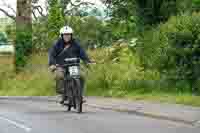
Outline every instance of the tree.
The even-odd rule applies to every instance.
[[[49,31],[48,33],[48,37],[50,40],[49,44],[51,44],[59,34],[59,30],[62,26],[70,23],[69,20],[70,19],[65,19],[65,17],[66,15],[71,16],[77,15],[77,12],[79,12],[79,8],[84,5],[88,6],[86,5],[93,4],[89,2],[82,2],[78,0],[73,1],[71,0],[48,0],[48,10],[49,8],[48,17],[48,27]]]
[[[14,20],[15,22],[16,20],[16,11],[11,5],[7,4],[6,0],[0,0],[3,2],[3,6],[1,8],[0,6],[0,11],[2,12],[8,17]],[[40,1],[38,0],[31,0],[31,6],[32,6],[31,10],[32,14],[37,21],[38,17],[37,15],[36,17],[36,13],[39,13],[41,17],[42,15],[44,18],[45,14],[44,16],[44,10],[38,2]],[[12,11],[12,13],[7,11],[10,10]]]
[[[196,88],[197,82],[200,78],[200,37],[199,39],[200,33],[200,14],[187,14],[172,17],[165,23],[161,24],[156,28],[149,31],[145,31],[143,38],[139,39],[141,43],[137,46],[136,44],[136,51],[139,55],[145,69],[156,69],[160,71],[161,75],[161,79],[168,79],[174,82],[174,85],[181,82],[185,84],[178,88],[182,91],[186,91],[186,89]],[[173,86],[173,88],[175,87],[177,86]]]
[[[88,2],[79,0],[60,0],[60,6],[62,10],[62,14],[63,16],[70,15],[74,15],[74,13],[76,13],[79,9],[80,7],[85,6],[89,6],[94,4],[92,2]]]
[[[31,1],[33,0],[17,0],[17,7],[16,24],[16,32],[15,49],[15,57],[14,61],[15,67],[15,71],[17,72],[21,71],[26,64],[27,60],[25,59],[31,54],[32,50],[32,28],[31,5]]]
[[[137,27],[139,31],[144,31],[145,26],[150,26],[159,24],[161,22],[166,22],[170,16],[175,15],[180,12],[184,12],[190,9],[191,9],[191,1],[189,0],[111,0],[102,0],[112,11],[111,16],[112,18],[117,19],[118,22],[124,21],[128,24],[129,23],[133,23],[137,22]]]
[[[193,11],[195,11],[199,12],[200,10],[200,0],[192,0],[192,5]]]
[[[49,44],[50,44],[54,41],[57,36],[58,38],[60,28],[63,26],[64,26],[64,18],[62,14],[61,10],[59,6],[59,1],[57,0],[52,0],[50,1],[49,2],[49,7],[48,22],[48,39],[51,39],[49,40]]]

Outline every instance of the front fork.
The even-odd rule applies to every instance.
[[[75,100],[74,102],[76,96],[80,97],[81,94],[81,100],[83,96],[83,87],[84,83],[83,82],[85,81],[81,80],[81,78],[80,77],[72,78],[69,77],[65,79],[64,82],[64,87],[63,100],[66,101],[64,100],[69,100],[70,103],[74,105],[75,105]],[[79,89],[81,90],[77,90],[76,89],[72,87],[78,87],[78,89]],[[79,92],[77,93],[76,91],[77,91]],[[72,102],[74,103],[71,103]]]

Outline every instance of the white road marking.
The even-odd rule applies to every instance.
[[[27,132],[30,132],[32,129],[28,127],[27,127],[24,125],[16,122],[12,120],[10,120],[1,116],[0,115],[0,119],[6,121],[11,124],[19,128],[23,129]]]

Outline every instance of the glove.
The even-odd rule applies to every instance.
[[[55,71],[56,67],[56,65],[51,65],[49,68],[51,72]]]

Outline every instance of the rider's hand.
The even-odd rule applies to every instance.
[[[90,65],[96,64],[96,62],[92,61],[88,62],[87,61],[86,67],[89,69],[91,69]]]
[[[87,64],[89,65],[96,64],[96,62],[91,62],[89,63]]]
[[[49,67],[50,71],[54,71],[56,69],[56,65],[52,65]]]
[[[95,64],[97,63],[93,60],[89,60],[91,61],[87,63],[89,64]]]

